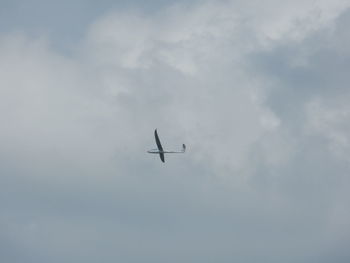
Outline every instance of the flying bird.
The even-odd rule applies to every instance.
[[[168,151],[164,150],[161,144],[157,131],[157,129],[155,129],[154,134],[156,143],[158,148],[157,149],[153,149],[146,152],[153,154],[159,154],[160,158],[162,162],[165,162],[164,155],[166,153],[185,153],[186,147],[184,143],[182,146],[182,150],[180,151]]]

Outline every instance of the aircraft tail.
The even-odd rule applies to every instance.
[[[186,150],[186,145],[184,143],[182,146],[182,152],[184,153]]]

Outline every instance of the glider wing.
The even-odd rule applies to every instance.
[[[159,154],[160,158],[163,163],[165,162],[164,157],[164,153],[160,152]]]
[[[159,151],[159,155],[162,162],[165,162],[164,157],[163,149],[158,135],[157,132],[157,128],[154,133],[157,146]]]
[[[163,149],[159,138],[157,132],[157,128],[154,133],[157,146],[159,151],[163,151]],[[163,156],[163,158],[162,161],[164,158]]]

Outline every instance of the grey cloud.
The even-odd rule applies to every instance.
[[[349,11],[344,11],[336,21],[334,27],[330,27],[314,32],[301,41],[288,40],[283,42],[275,48],[269,51],[263,52],[257,52],[252,59],[254,67],[259,66],[259,72],[270,77],[274,82],[271,87],[273,90],[269,95],[268,104],[276,109],[275,111],[279,113],[298,112],[292,109],[299,108],[314,97],[331,96],[347,93],[348,77],[346,70],[340,70],[348,67],[348,51],[345,47],[348,33],[344,31],[349,15]]]
[[[346,224],[339,224],[336,218],[341,217],[349,218],[347,214],[333,209],[338,206],[345,208],[346,191],[343,186],[349,185],[347,152],[348,154],[348,128],[346,124],[349,117],[348,108],[344,102],[349,96],[347,84],[349,83],[347,68],[349,58],[347,50],[343,48],[343,42],[347,33],[341,31],[347,23],[348,11],[344,11],[336,21],[333,28],[322,29],[311,34],[302,41],[294,41],[283,42],[267,52],[259,52],[252,57],[251,63],[259,68],[262,78],[270,77],[270,86],[265,88],[269,91],[265,103],[281,120],[280,134],[277,136],[283,136],[284,140],[297,145],[291,151],[288,163],[272,164],[268,162],[269,142],[273,142],[273,138],[267,137],[261,142],[257,144],[254,155],[258,154],[263,149],[260,156],[254,158],[259,162],[256,175],[252,177],[259,190],[262,183],[270,191],[277,191],[283,196],[302,208],[305,221],[315,226],[315,231],[312,235],[323,232],[326,236],[319,246],[324,252],[318,252],[322,255],[318,260],[325,262],[332,260],[343,262],[349,256],[345,249],[340,245],[344,240],[344,235],[335,232],[345,231]],[[335,253],[339,253],[339,257],[335,257]],[[315,110],[310,111],[310,107]]]
[[[137,0],[125,1],[111,1],[113,0],[91,1],[76,0],[68,1],[64,0],[59,2],[55,1],[35,0],[28,1],[20,0],[11,1],[3,0],[1,4],[0,17],[0,32],[11,33],[14,31],[23,32],[36,37],[44,35],[49,38],[55,47],[67,53],[72,54],[72,51],[84,36],[86,29],[91,23],[95,19],[104,14],[117,10],[138,10],[145,13],[157,13],[165,7],[169,5],[173,5],[183,1],[163,0],[151,0],[146,2]]]

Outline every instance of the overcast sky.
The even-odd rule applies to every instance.
[[[8,263],[26,263],[167,262],[201,263],[205,262],[350,263],[350,103],[350,4],[349,0],[183,1],[167,0],[91,1],[0,0],[0,261]],[[164,148],[180,149],[182,142],[187,145],[187,154],[167,156],[164,164],[154,155],[146,154],[147,150],[155,148],[153,132],[157,128]]]

